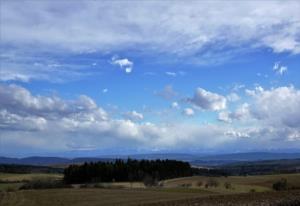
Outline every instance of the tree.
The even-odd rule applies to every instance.
[[[285,178],[281,178],[281,179],[273,184],[273,189],[277,191],[286,190],[287,190],[287,180]]]

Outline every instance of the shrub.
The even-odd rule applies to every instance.
[[[106,188],[104,184],[98,183],[94,185],[94,188]]]
[[[277,191],[287,190],[287,180],[284,178],[281,179],[273,184],[273,189]]]
[[[192,186],[190,183],[183,183],[185,184],[181,184],[180,186],[186,188],[188,188]]]
[[[203,182],[201,181],[199,181],[195,184],[199,187],[201,187],[203,184]]]
[[[4,189],[6,190],[4,191],[9,192],[15,192],[16,190],[16,188],[10,186]]]
[[[232,189],[232,186],[230,182],[225,182],[224,185],[225,188],[228,189]]]
[[[143,180],[143,182],[146,187],[150,187],[157,186],[158,185],[158,181],[153,177],[149,175],[146,175]]]
[[[218,187],[219,186],[219,182],[215,179],[211,178],[209,178],[207,182],[207,185],[210,187]]]
[[[255,193],[256,191],[257,190],[253,188],[251,189],[250,190],[251,193]]]
[[[91,187],[87,184],[82,184],[78,187],[83,188],[88,188]]]
[[[21,190],[34,189],[44,189],[61,188],[67,188],[71,187],[71,185],[67,185],[63,183],[63,181],[54,180],[50,178],[41,178],[37,179],[34,179],[26,183],[20,187]]]
[[[160,181],[158,184],[159,187],[163,187],[164,185],[164,181]]]
[[[297,198],[294,199],[294,198],[290,199],[285,199],[280,201],[277,205],[278,206],[295,206],[300,205],[300,200]]]

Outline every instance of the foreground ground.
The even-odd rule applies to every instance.
[[[298,190],[279,192],[269,192],[241,194],[221,195],[200,191],[196,192],[194,191],[190,192],[186,190],[166,190],[162,189],[158,190],[144,189],[54,189],[50,190],[39,190],[11,192],[4,192],[0,193],[0,206],[70,206],[99,206],[103,205],[107,206],[116,205],[178,205],[251,205],[300,205],[300,191]]]
[[[300,205],[300,190],[296,189],[287,191],[277,192],[272,190],[272,184],[282,178],[287,179],[289,186],[295,188],[300,188],[300,174],[278,175],[249,176],[243,177],[239,176],[227,177],[214,177],[214,178],[198,176],[173,179],[161,182],[161,187],[149,188],[145,188],[142,183],[109,183],[100,185],[102,188],[80,188],[80,185],[74,185],[74,188],[64,189],[26,190],[18,190],[18,186],[22,185],[22,180],[30,181],[33,178],[50,178],[59,179],[63,177],[58,175],[32,174],[25,175],[5,174],[0,174],[0,180],[5,183],[0,183],[0,205],[3,206],[53,206],[66,206],[70,205],[74,206],[129,205]],[[212,180],[218,184],[214,186],[206,186],[206,184]],[[230,182],[230,187],[226,189],[225,184]]]

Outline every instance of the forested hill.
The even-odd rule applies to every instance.
[[[193,175],[193,170],[189,163],[180,161],[172,160],[133,160],[129,159],[125,161],[120,159],[119,159],[114,162],[110,162],[86,163],[82,165],[72,165],[64,170],[64,179],[66,183],[75,183],[98,182],[128,181],[144,181],[145,179],[149,179],[152,181],[156,181],[166,179],[189,176]]]

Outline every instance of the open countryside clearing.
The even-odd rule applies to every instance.
[[[80,188],[80,185],[75,188],[59,189],[27,190],[17,190],[9,192],[4,191],[0,192],[0,206],[11,206],[15,205],[22,206],[38,206],[63,205],[61,206],[74,205],[92,206],[101,205],[194,205],[200,204],[222,205],[221,203],[239,202],[242,204],[243,201],[249,202],[254,201],[252,205],[255,205],[255,200],[259,200],[273,202],[277,202],[283,200],[297,201],[300,196],[300,191],[296,190],[279,192],[272,191],[272,184],[276,181],[282,178],[286,178],[289,185],[296,188],[300,188],[300,174],[281,174],[278,175],[242,176],[220,177],[209,177],[199,176],[171,179],[162,181],[161,187],[157,187],[145,188],[142,183],[131,183],[127,182],[105,183],[101,184],[103,188]],[[13,176],[19,180],[21,176],[6,174],[1,174],[2,178],[7,178],[14,181]],[[205,187],[205,184],[212,180],[218,183],[216,186]],[[225,183],[230,183],[230,188],[225,188]],[[34,174],[32,174],[31,178],[34,178]]]

